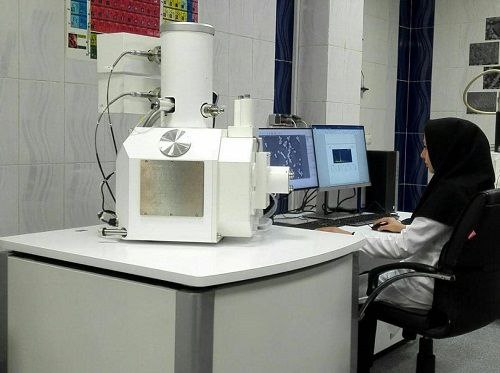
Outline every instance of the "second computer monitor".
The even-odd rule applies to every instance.
[[[324,190],[366,186],[370,185],[370,181],[367,162],[365,135],[364,134],[364,127],[359,125],[313,125],[313,131],[317,168],[319,188]]]
[[[294,189],[316,188],[318,186],[312,131],[310,128],[263,128],[259,130],[259,135],[262,139],[263,145],[263,150],[271,153],[271,166],[288,166],[294,175],[291,184]]]

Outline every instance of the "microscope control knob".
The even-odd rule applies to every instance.
[[[188,135],[185,130],[177,129],[173,129],[164,133],[160,140],[159,146],[160,150],[165,156],[170,157],[178,157],[183,155],[187,153],[191,146],[191,142]]]

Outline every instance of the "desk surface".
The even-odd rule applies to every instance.
[[[364,237],[329,233],[284,227],[273,226],[267,231],[260,231],[251,238],[224,238],[219,244],[168,243],[129,241],[110,238],[103,238],[98,235],[98,226],[87,227],[37,233],[0,238],[0,247],[5,250],[23,253],[135,275],[196,287],[212,286],[278,274],[326,262],[351,253],[359,249],[364,243]]]

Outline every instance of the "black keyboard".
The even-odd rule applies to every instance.
[[[351,215],[330,219],[316,219],[306,222],[298,224],[292,224],[279,222],[275,222],[276,225],[287,226],[304,229],[314,230],[323,227],[332,226],[336,226],[338,227],[347,225],[356,226],[365,225],[370,224],[379,219],[383,217],[387,217],[392,216],[396,217],[396,214],[383,213],[383,214],[370,213],[366,214],[357,214]]]

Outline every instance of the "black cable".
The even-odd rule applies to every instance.
[[[332,214],[330,213],[337,212],[354,212],[357,210],[353,209],[347,209],[341,208],[342,203],[346,201],[356,197],[357,193],[355,188],[353,188],[353,195],[340,200],[340,190],[338,190],[337,197],[337,204],[335,208],[328,206],[328,192],[325,192],[324,202],[322,206],[322,209],[325,215]]]
[[[97,163],[103,179],[103,181],[106,185],[111,196],[114,202],[116,202],[116,200],[114,195],[108,182],[107,181],[108,179],[104,171],[99,155],[97,141],[97,135],[100,122],[98,121],[95,128],[94,139],[95,152],[96,156]]]
[[[356,197],[357,194],[356,189],[357,188],[353,188],[353,195],[349,197],[344,198],[344,199],[337,203],[337,205],[336,209],[340,208],[340,207],[342,204],[344,202],[351,199]]]
[[[99,154],[97,142],[97,135],[101,120],[104,114],[108,111],[109,113],[109,107],[114,103],[123,97],[133,95],[133,92],[126,92],[128,93],[123,93],[116,97],[108,103],[105,109],[101,113],[98,118],[95,129],[94,138],[94,144],[97,163],[102,176],[103,180],[106,180],[106,185],[109,192],[114,202],[116,202],[114,195],[107,181],[109,174],[107,177],[103,169]]]
[[[317,188],[312,188],[314,189],[307,189],[305,193],[301,203],[300,206],[294,209],[284,212],[284,214],[289,213],[300,213],[305,212],[306,207],[316,207],[313,205],[308,205],[309,202],[315,198],[316,198],[317,194]],[[308,195],[309,191],[312,194]],[[309,212],[311,211],[306,211]]]
[[[315,198],[317,197],[317,193],[318,193],[317,189],[314,189],[310,196],[305,202],[306,205],[310,202]]]
[[[113,141],[113,145],[115,150],[115,154],[117,154],[118,153],[116,140],[112,124],[110,113],[110,107],[111,105],[109,100],[110,82],[114,69],[120,60],[126,55],[130,54],[134,54],[134,52],[130,51],[126,51],[120,54],[120,55],[115,61],[111,67],[110,72],[108,78],[106,92],[106,102],[107,106],[106,107],[108,119],[109,127],[111,135]]]

